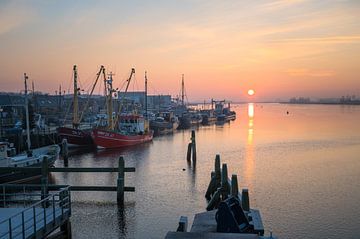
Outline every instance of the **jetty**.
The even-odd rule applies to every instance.
[[[209,185],[205,194],[208,204],[205,211],[195,214],[192,226],[188,232],[188,218],[184,216],[180,216],[179,224],[176,231],[171,231],[166,234],[165,239],[208,239],[219,238],[230,239],[234,238],[241,239],[274,239],[271,231],[269,237],[264,236],[265,233],[260,211],[250,207],[249,192],[247,188],[243,188],[240,194],[239,190],[237,176],[236,174],[232,174],[231,179],[228,178],[228,170],[226,162],[221,166],[220,155],[216,155],[215,160],[214,169],[211,173]],[[195,133],[196,132],[192,131],[191,140],[188,146],[187,161],[192,162],[195,167],[196,163]],[[191,157],[191,151],[195,153],[195,157]]]
[[[67,238],[71,238],[71,226],[70,222],[71,210],[71,199],[69,186],[58,188],[49,187],[50,193],[46,195],[32,190],[38,190],[40,189],[39,185],[9,185],[3,184],[0,186],[2,193],[0,203],[1,204],[0,213],[0,239],[25,238],[43,238],[49,235],[58,229],[60,229],[60,233],[66,235]]]

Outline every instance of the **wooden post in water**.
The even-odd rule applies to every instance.
[[[196,163],[197,158],[196,153],[196,145],[195,134],[195,130],[192,130],[191,135],[192,152],[192,158],[194,166]]]
[[[228,196],[230,193],[230,186],[228,181],[228,177],[227,164],[223,164],[222,167],[221,181],[222,195],[222,200],[225,200]]]
[[[125,177],[124,170],[124,161],[123,156],[121,156],[119,157],[118,166],[118,171],[117,188],[117,200],[118,204],[124,205],[124,185],[125,185],[124,181]]]
[[[187,160],[189,164],[191,161],[191,153],[192,143],[190,143],[188,144],[187,155]]]
[[[235,174],[233,174],[231,180],[231,195],[235,197],[238,197],[239,192],[238,191],[238,184],[237,175]]]
[[[216,182],[216,186],[219,187],[221,186],[221,176],[220,161],[220,156],[218,153],[215,158],[215,172]]]
[[[61,145],[61,152],[64,162],[64,167],[67,167],[68,165],[68,148],[67,139],[63,139]]]
[[[242,207],[244,211],[249,211],[250,209],[249,196],[248,189],[242,189],[242,198],[241,203],[242,201]]]
[[[48,193],[48,172],[49,174],[48,167],[48,159],[44,156],[43,160],[42,160],[41,177],[41,198],[42,200],[47,197]],[[43,207],[47,207],[46,203],[45,205],[44,203]]]

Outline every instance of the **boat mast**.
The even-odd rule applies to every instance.
[[[182,74],[182,96],[181,94],[182,100],[182,105],[184,105],[184,90],[185,92],[184,87],[185,89],[184,84],[184,74]]]
[[[30,134],[30,126],[29,117],[28,100],[28,96],[27,81],[28,77],[25,72],[24,74],[24,78],[25,90],[25,108],[26,120],[26,124],[27,142],[27,148],[29,152],[31,147]]]
[[[126,93],[127,93],[130,83],[131,80],[133,75],[135,74],[135,69],[133,68],[132,67],[130,75],[126,82],[127,82],[127,83],[124,93],[122,95],[121,100],[119,105],[119,109],[116,117],[115,124],[116,126],[118,123],[119,118],[119,114],[121,114],[122,110],[122,106],[124,102]]]
[[[145,70],[145,118],[148,119],[147,106],[147,73]]]
[[[78,91],[79,89],[77,85],[77,69],[76,65],[73,66],[74,78],[74,87],[73,104],[73,126],[74,128],[78,128],[79,124],[78,111]]]
[[[101,65],[99,72],[98,71],[96,79],[92,87],[90,94],[89,93],[88,98],[85,105],[84,109],[81,113],[79,121],[80,123],[82,119],[85,111],[86,110],[88,109],[88,105],[89,105],[90,98],[92,95],[95,89],[97,83],[100,76],[103,71],[104,67],[105,66]]]
[[[108,93],[108,102],[107,106],[108,114],[108,125],[109,129],[113,130],[113,118],[112,113],[113,115],[112,97],[113,90],[112,81],[113,81],[112,76],[114,75],[111,71],[108,75],[107,85],[109,86],[107,87]]]

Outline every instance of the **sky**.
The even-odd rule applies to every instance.
[[[16,1],[0,0],[0,91],[8,91],[19,92],[23,87],[23,73],[26,72],[34,83],[36,91],[55,93],[61,84],[62,90],[71,91],[72,71],[73,64],[77,65],[81,89],[88,91],[93,82],[100,65],[104,65],[107,72],[114,72],[114,86],[120,88],[134,66],[137,73],[129,90],[143,90],[144,72],[147,71],[149,83],[149,93],[179,95],[181,87],[181,75],[184,74],[186,94],[189,101],[201,101],[213,98],[240,101],[249,100],[248,89],[254,89],[255,93],[251,100],[259,101],[285,99],[302,96],[315,98],[338,97],[345,95],[360,95],[360,0],[277,0],[273,1],[249,0],[168,0],[96,1],[46,0],[38,1],[32,0]],[[102,92],[99,85],[95,91]]]

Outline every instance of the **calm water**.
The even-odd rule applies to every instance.
[[[186,151],[190,136],[190,131],[181,131],[169,136],[155,138],[152,143],[119,151],[75,152],[69,161],[69,166],[80,167],[116,167],[118,155],[124,155],[126,166],[136,166],[136,173],[127,173],[125,182],[126,186],[136,186],[136,193],[127,192],[125,198],[125,209],[121,210],[116,206],[116,193],[89,192],[73,192],[73,211],[72,222],[74,238],[163,238],[168,230],[176,230],[180,215],[188,216],[191,224],[195,213],[204,211],[206,206],[204,195],[208,185],[216,154],[220,154],[223,162],[228,164],[229,174],[238,174],[240,188],[249,188],[251,207],[260,209],[267,235],[271,231],[281,238],[360,238],[360,106],[352,106],[261,104],[248,105],[244,104],[233,107],[237,112],[237,120],[222,126],[201,127],[196,133],[198,158],[196,168],[189,167],[186,161]],[[116,185],[116,174],[68,174],[52,173],[56,183],[65,183],[73,185]],[[62,161],[57,161],[58,166],[62,166]]]

